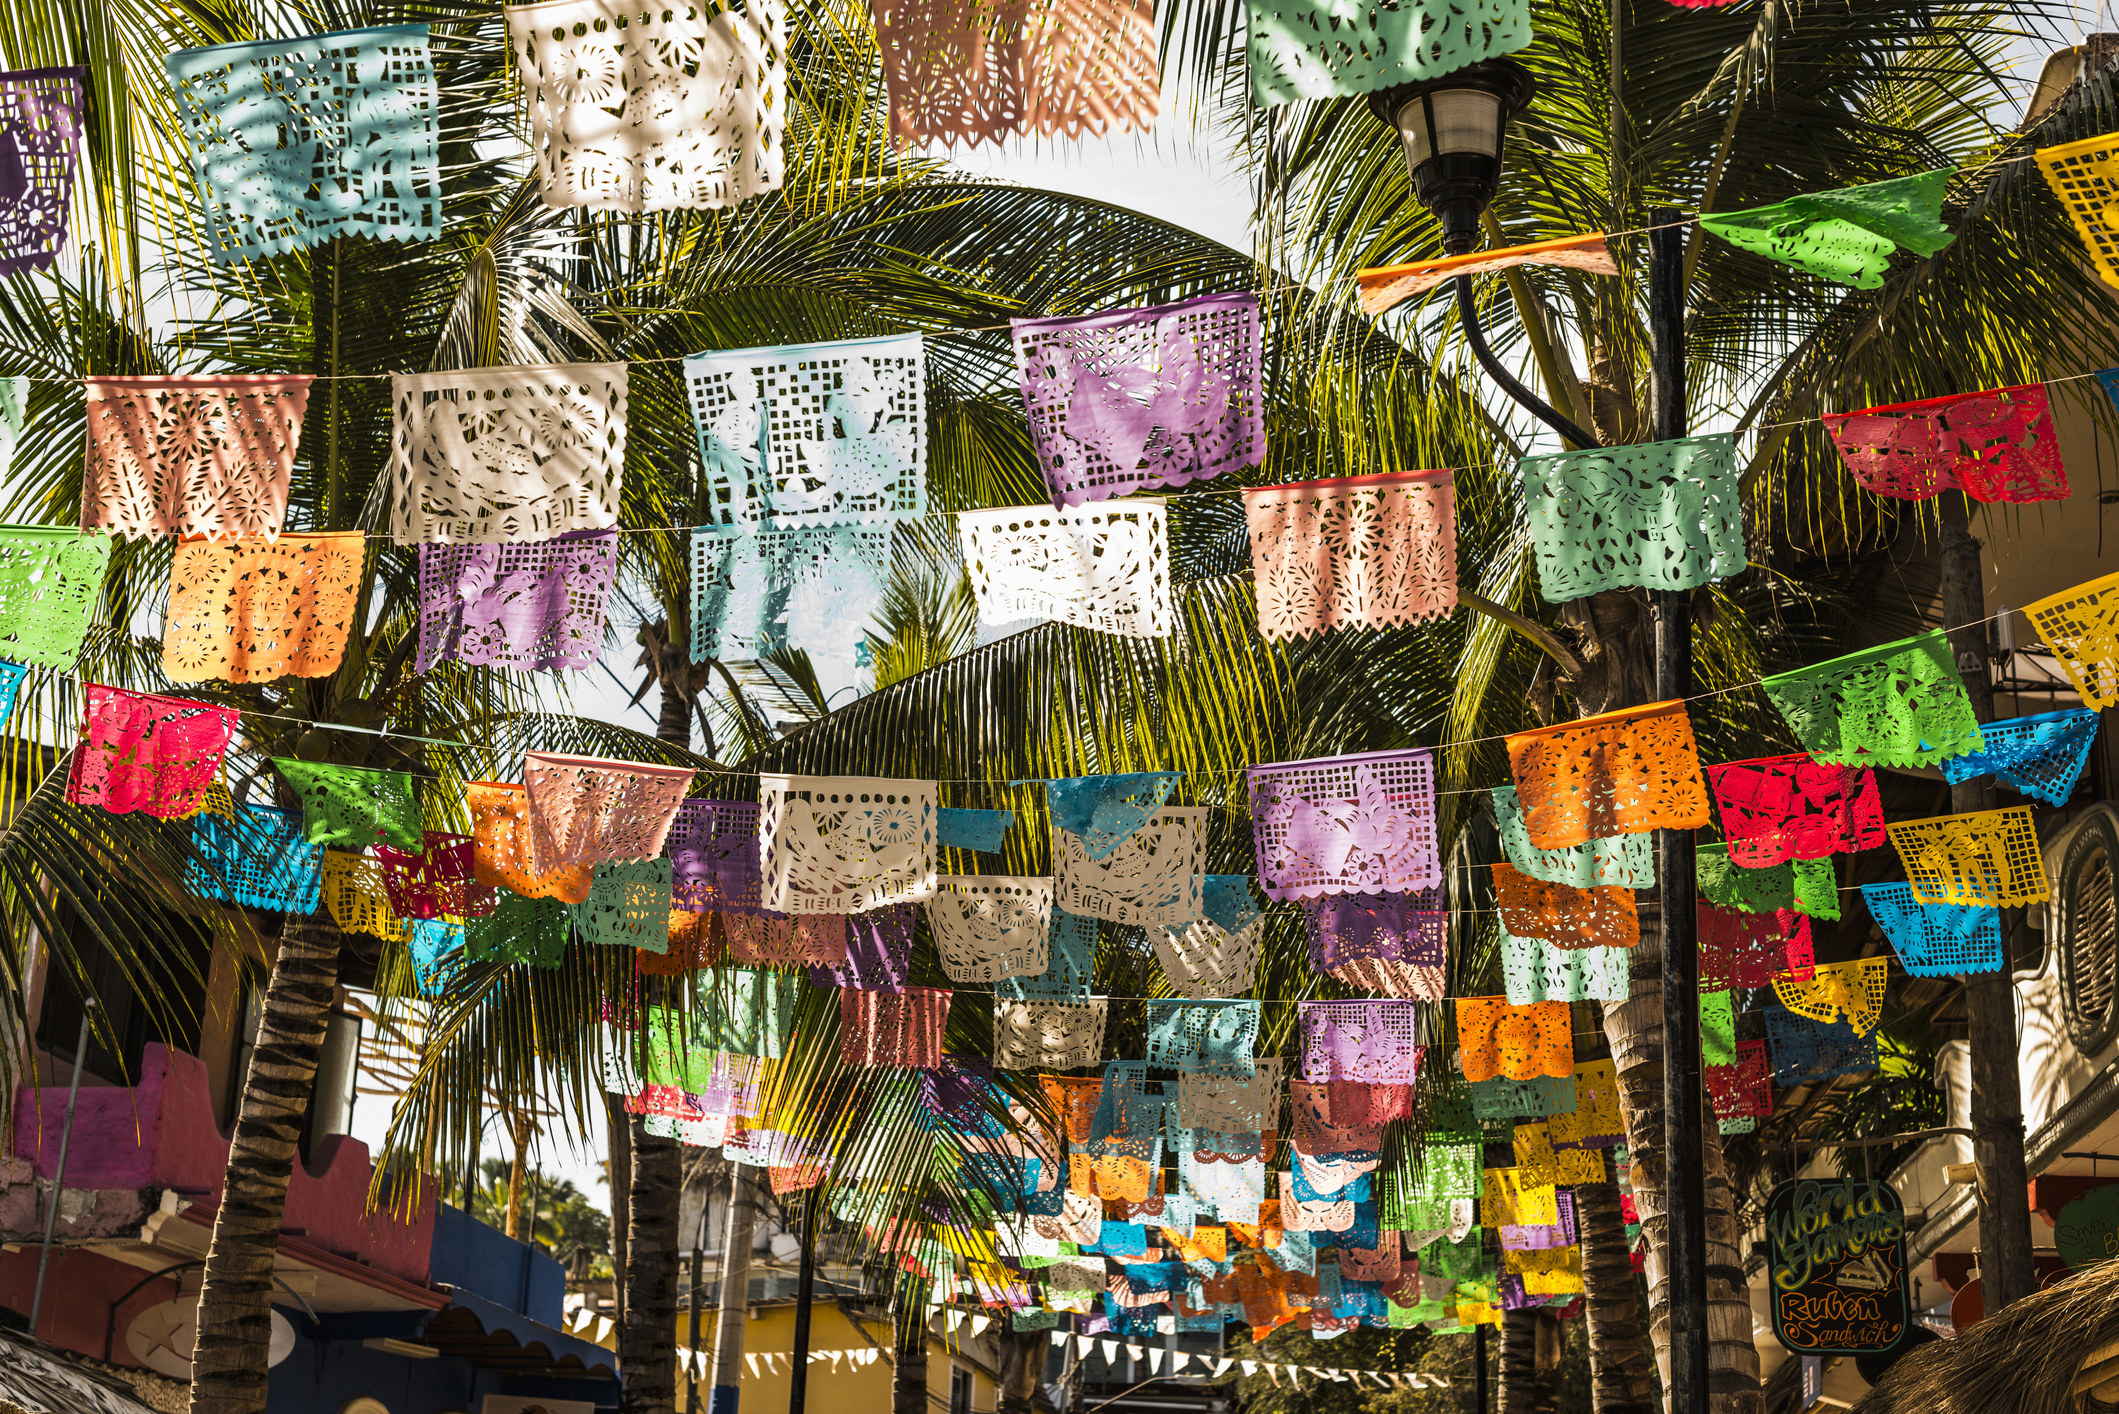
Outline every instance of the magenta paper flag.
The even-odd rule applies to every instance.
[[[1334,894],[1407,892],[1439,884],[1441,872],[1436,832],[1432,752],[1416,749],[1257,765],[1247,769],[1261,887],[1276,902]]]
[[[69,802],[101,806],[117,814],[137,811],[163,818],[178,818],[198,812],[206,789],[216,778],[227,746],[240,719],[236,709],[146,694],[90,683],[85,686],[85,711],[81,737],[73,756],[66,795]]]
[[[84,67],[23,70],[0,73],[0,148],[7,158],[0,183],[0,276],[49,269],[67,240],[69,214],[78,161]]]
[[[1088,316],[1011,321],[1024,406],[1041,466],[1060,505],[1116,499],[1142,487],[1179,485],[1262,464],[1265,447],[1261,389],[1262,335],[1256,295],[1230,292],[1151,308],[1120,309]]]
[[[597,662],[605,632],[608,601],[618,562],[618,531],[576,531],[550,540],[527,543],[454,545],[430,543],[419,545],[420,618],[417,669],[421,674],[444,662],[533,670],[586,670]]]

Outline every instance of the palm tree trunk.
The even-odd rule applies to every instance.
[[[266,1407],[274,1264],[288,1187],[312,1090],[339,970],[341,934],[328,918],[289,918],[285,922],[269,979],[257,1042],[245,1077],[201,1291],[190,1414],[261,1414]]]
[[[513,1150],[509,1174],[504,1232],[510,1238],[521,1237],[520,1208],[530,1128],[528,1118],[517,1116],[510,1125]]]
[[[631,1156],[631,1126],[620,1095],[605,1094],[608,1154],[607,1182],[611,1203],[611,1259],[614,1276],[613,1287],[614,1318],[622,1327],[626,1308],[626,1282],[630,1212]]]
[[[1653,1414],[1655,1407],[1649,1357],[1643,1331],[1618,1189],[1615,1184],[1578,1185],[1573,1191],[1575,1217],[1582,1251],[1594,1414]]]
[[[647,1135],[642,1117],[633,1117],[630,1128],[632,1156],[628,1205],[631,1223],[623,1281],[627,1293],[619,1333],[619,1357],[622,1374],[620,1405],[621,1414],[674,1414],[676,1373],[675,1350],[678,1256],[676,1222],[681,1176],[681,1146],[677,1140]]]
[[[1634,951],[1632,991],[1628,1001],[1603,1005],[1603,1025],[1617,1071],[1632,1163],[1631,1186],[1647,1244],[1645,1270],[1650,1293],[1651,1329],[1657,1363],[1667,1389],[1669,1378],[1669,1332],[1666,1183],[1664,1149],[1661,924],[1659,904],[1644,898],[1639,905],[1641,939]],[[1706,1214],[1709,1369],[1709,1407],[1713,1414],[1760,1414],[1763,1404],[1732,1189],[1715,1125],[1703,1124],[1702,1163]]]
[[[1537,1309],[1506,1310],[1502,1316],[1498,1414],[1537,1414],[1539,1402],[1536,1365]]]
[[[740,1368],[744,1351],[748,1307],[749,1271],[758,1205],[757,1170],[745,1165],[731,1165],[728,1213],[721,1264],[720,1288],[715,1335],[713,1386],[709,1405],[714,1414],[734,1414],[739,1394]]]
[[[894,1355],[892,1389],[892,1414],[928,1414],[928,1364],[926,1306],[923,1293],[910,1282],[900,1282],[900,1299],[894,1318]]]
[[[1004,1325],[998,1332],[999,1358],[998,1414],[1032,1414],[1034,1396],[1048,1341],[1043,1331],[1018,1331]]]

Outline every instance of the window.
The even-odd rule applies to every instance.
[[[2101,809],[2091,813],[2070,845],[2061,872],[2059,888],[2059,959],[2065,1019],[2069,1037],[2082,1052],[2096,1052],[2112,1040],[2119,1017],[2119,914],[2115,914],[2114,870],[2119,867],[2119,835],[2110,812]]]
[[[952,1366],[950,1378],[949,1414],[972,1414],[972,1401],[973,1383],[971,1371],[959,1366]]]
[[[45,947],[45,982],[35,1041],[51,1055],[56,1068],[73,1064],[83,1010],[81,1000],[83,985],[102,1007],[117,1050],[92,1033],[82,1065],[84,1073],[115,1085],[136,1081],[146,1043],[156,1040],[193,1054],[197,1053],[211,943],[209,933],[199,923],[134,895],[110,897],[105,904],[114,914],[105,929],[123,926],[122,918],[145,918],[148,936],[140,939],[141,958],[163,996],[164,1008],[135,992],[124,963],[107,948],[90,924],[64,899],[55,901],[55,933],[80,964],[80,976],[58,956],[59,948]]]

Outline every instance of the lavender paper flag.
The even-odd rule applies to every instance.
[[[544,542],[500,544],[423,544],[419,545],[421,606],[417,670],[422,673],[445,661],[528,670],[585,670],[596,663],[604,635],[608,600],[617,565],[618,535],[615,530],[576,531]]]
[[[1410,892],[1438,885],[1442,877],[1436,831],[1433,753],[1416,749],[1257,765],[1247,768],[1261,887],[1276,902],[1333,895]]]
[[[759,809],[757,803],[694,799],[680,804],[667,838],[666,851],[672,863],[674,908],[692,911],[712,911],[762,917],[760,858],[757,836]]]
[[[1318,971],[1332,971],[1347,964],[1371,959],[1434,967],[1444,963],[1448,916],[1438,887],[1411,893],[1387,894],[1340,894],[1300,901],[1308,927],[1312,965]]]
[[[84,67],[24,70],[0,73],[0,276],[50,269],[67,238],[70,204],[77,170]]]
[[[909,973],[914,931],[915,905],[897,904],[846,917],[847,958],[843,964],[807,967],[812,984],[822,987],[849,988],[869,992],[902,993]]]
[[[1499,1230],[1501,1247],[1505,1250],[1547,1250],[1575,1245],[1577,1238],[1573,1192],[1563,1188],[1556,1192],[1555,1201],[1559,1222],[1551,1225],[1502,1225]]]
[[[1371,1084],[1411,1084],[1417,1081],[1419,1056],[1418,1021],[1420,1003],[1406,1000],[1377,999],[1369,1000],[1297,1003],[1304,1039],[1302,1074],[1306,1082],[1356,1081]]]
[[[1156,307],[1114,310],[1090,316],[1011,321],[1017,366],[1035,450],[1059,505],[1116,499],[1144,486],[1176,486],[1261,464],[1265,448],[1261,392],[1262,334],[1256,295],[1232,292]]]

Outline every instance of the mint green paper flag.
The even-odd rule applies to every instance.
[[[1699,225],[1730,244],[1830,280],[1864,289],[1880,288],[1890,255],[1901,248],[1922,256],[1934,255],[1951,243],[1955,235],[1941,223],[1941,205],[1947,185],[1958,169],[1944,168],[1909,177],[1793,197],[1775,205],[1737,212],[1700,216]]]

